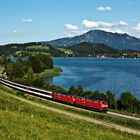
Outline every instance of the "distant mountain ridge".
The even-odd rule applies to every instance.
[[[140,39],[137,38],[129,35],[127,34],[125,34],[113,33],[100,30],[92,30],[88,32],[79,36],[77,36],[69,38],[63,38],[50,41],[46,42],[43,42],[52,45],[56,47],[57,46],[63,47],[72,46],[78,44],[82,42],[95,43],[99,43],[104,44],[113,48],[120,50],[127,50],[127,49],[131,50],[135,50],[140,51]]]

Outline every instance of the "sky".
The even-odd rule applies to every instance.
[[[140,7],[140,0],[0,0],[0,44],[16,43],[20,43],[36,41],[47,41],[56,39],[64,37],[70,37],[82,34],[90,30],[98,29],[108,31],[110,32],[127,33],[130,35],[140,38],[140,10],[139,5]]]

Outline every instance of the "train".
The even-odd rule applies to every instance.
[[[53,91],[41,89],[29,86],[24,85],[7,80],[0,77],[0,83],[11,88],[24,92],[28,93],[29,94],[43,98],[48,98],[46,99],[52,100],[54,101],[63,103],[78,107],[82,108],[106,113],[108,109],[108,103],[105,101],[93,99],[92,100],[84,97],[81,97],[73,95],[69,95],[61,93],[60,93]]]
[[[53,92],[51,95],[52,95],[52,99],[56,100],[54,101],[64,102],[64,103],[73,105],[79,107],[87,109],[96,111],[101,112],[102,112],[106,113],[108,109],[108,105],[106,101],[97,100],[93,99],[92,100],[84,97],[75,96],[71,95],[67,95],[60,93]]]

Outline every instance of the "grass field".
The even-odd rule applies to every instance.
[[[133,140],[139,140],[139,137],[125,133],[120,132],[112,129],[108,129],[98,125],[93,124],[83,121],[75,119],[73,119],[70,117],[52,112],[44,109],[34,107],[34,106],[23,103],[15,99],[14,99],[6,94],[7,91],[4,91],[1,87],[0,89],[0,139],[5,140],[59,140],[97,140],[119,140],[124,140],[128,139]]]
[[[32,50],[36,49],[45,50],[49,50],[49,47],[48,46],[36,45],[32,45],[34,46],[29,46],[25,49],[34,49]]]

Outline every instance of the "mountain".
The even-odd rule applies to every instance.
[[[84,55],[95,54],[113,54],[120,53],[120,51],[116,49],[115,49],[103,44],[94,44],[86,42],[81,42],[83,43],[80,43],[66,48],[71,50],[76,54]]]
[[[140,39],[139,39],[135,37],[130,36],[127,34],[125,34],[113,33],[100,30],[92,30],[88,32],[79,36],[77,36],[69,38],[65,38],[54,40],[47,42],[47,43],[56,47],[56,46],[65,47],[74,45],[78,44],[82,42],[97,43],[105,44],[116,49],[121,50],[136,50],[140,51]]]

